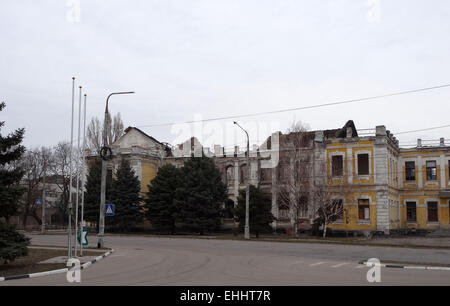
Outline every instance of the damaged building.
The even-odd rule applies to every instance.
[[[353,121],[348,121],[343,128],[319,131],[302,131],[286,134],[274,133],[259,146],[253,146],[250,151],[250,165],[247,164],[247,152],[236,146],[233,152],[226,152],[223,147],[216,145],[213,151],[205,147],[194,137],[174,147],[166,143],[162,143],[135,127],[126,128],[124,135],[110,147],[117,157],[110,162],[109,169],[113,171],[117,169],[120,158],[127,158],[141,182],[141,192],[144,196],[152,179],[156,176],[159,166],[169,163],[179,166],[193,154],[197,157],[203,153],[212,158],[222,174],[222,180],[226,185],[231,205],[236,203],[239,192],[245,185],[248,171],[250,171],[250,183],[260,188],[272,198],[272,212],[276,219],[273,223],[273,228],[291,230],[295,224],[304,229],[309,229],[317,214],[314,198],[314,191],[317,186],[324,186],[342,206],[342,213],[329,227],[336,231],[377,232],[388,234],[396,231],[417,230],[429,231],[449,227],[450,184],[449,180],[450,148],[443,139],[435,143],[424,143],[420,139],[415,147],[401,148],[397,139],[382,125],[369,130],[357,130]],[[301,211],[294,211],[290,200],[296,196],[290,187],[300,183],[309,195],[305,196],[308,203]],[[233,218],[224,219],[224,226],[236,226]]]

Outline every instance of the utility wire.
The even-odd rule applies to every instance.
[[[413,133],[427,131],[439,129],[448,128],[450,127],[450,125],[442,125],[444,126],[440,126],[427,128],[417,130],[407,131],[396,133],[395,134],[395,135],[399,135]]]
[[[247,114],[227,116],[221,117],[211,118],[199,120],[194,120],[182,122],[178,122],[155,124],[138,126],[138,128],[142,128],[164,126],[172,125],[177,124],[189,124],[203,122],[207,122],[223,120],[235,119],[239,118],[259,116],[263,115],[280,113],[317,108],[331,106],[347,104],[364,102],[383,98],[402,95],[420,92],[428,91],[450,87],[450,84],[445,84],[443,85],[423,88],[391,93],[387,94],[355,99],[341,101],[300,107],[278,110],[263,112]]]

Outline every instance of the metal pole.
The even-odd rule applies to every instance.
[[[246,198],[245,217],[244,238],[244,239],[249,240],[250,238],[249,214],[249,204],[250,184],[250,162],[249,137],[248,132],[244,129],[236,122],[234,122],[234,124],[241,128],[246,134],[247,138],[247,161],[246,190]]]
[[[80,231],[82,236],[80,237],[83,238],[84,224],[84,198],[85,176],[86,173],[85,168],[85,161],[86,139],[86,102],[87,96],[85,93],[84,98],[84,104],[83,135],[83,139],[82,160],[82,176],[81,197],[81,218]],[[83,254],[83,241],[81,238],[80,250],[80,255],[82,258]]]
[[[99,228],[97,248],[104,248],[104,239],[105,217],[105,199],[106,187],[107,165],[107,161],[104,159],[102,159],[101,185],[101,193],[100,197]],[[107,124],[108,119],[109,121],[108,110],[109,98],[114,95],[125,94],[134,94],[134,92],[118,92],[116,93],[112,93],[107,97],[105,110],[105,114],[103,128],[103,146],[105,147],[108,145],[107,140],[107,128],[110,128],[110,125]]]
[[[73,137],[73,132],[74,110],[74,100],[75,80],[75,76],[71,79],[73,80],[72,93],[72,106],[71,127],[71,140],[70,144],[69,163],[69,193],[68,214],[68,258],[72,258],[72,240],[71,242],[72,236],[71,224],[72,212],[72,194],[71,190],[72,186],[72,170],[73,172],[72,163],[72,159]]]
[[[46,197],[46,173],[47,167],[46,162],[45,155],[44,151],[42,151],[43,157],[44,158],[43,163],[43,168],[44,166],[43,173],[43,181],[42,200],[42,216],[41,233],[44,234],[45,234],[45,215]]]
[[[76,176],[76,195],[75,216],[75,234],[74,238],[75,244],[75,257],[77,256],[78,246],[77,240],[78,232],[78,218],[79,196],[79,191],[80,169],[80,137],[81,115],[81,110],[82,90],[82,86],[79,86],[79,102],[78,123],[78,129],[77,150],[78,155],[76,161],[77,168],[76,166],[77,171]]]

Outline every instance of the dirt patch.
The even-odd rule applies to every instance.
[[[67,250],[43,249],[29,248],[28,252],[28,256],[18,258],[14,261],[6,264],[0,263],[0,277],[4,277],[8,276],[17,275],[28,274],[66,268],[66,264],[57,263],[45,264],[39,264],[39,262],[47,260],[54,257],[67,255]],[[84,255],[89,256],[97,256],[100,254],[97,252],[84,252]]]

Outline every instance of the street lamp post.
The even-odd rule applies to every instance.
[[[243,128],[235,121],[234,124],[238,126],[240,128],[246,133],[247,139],[247,167],[246,188],[246,198],[245,217],[244,238],[244,239],[248,240],[250,239],[249,218],[249,203],[250,183],[250,159],[249,140],[249,136],[247,131]]]
[[[104,242],[105,212],[105,202],[106,184],[107,168],[107,164],[108,156],[104,155],[106,156],[102,156],[102,163],[101,184],[100,207],[98,242],[97,247],[102,249],[104,246]],[[105,110],[105,114],[103,128],[103,145],[102,152],[106,153],[111,150],[108,148],[107,137],[107,128],[110,127],[108,110],[109,98],[114,95],[129,94],[134,94],[134,92],[115,92],[117,93],[112,93],[107,97]]]

